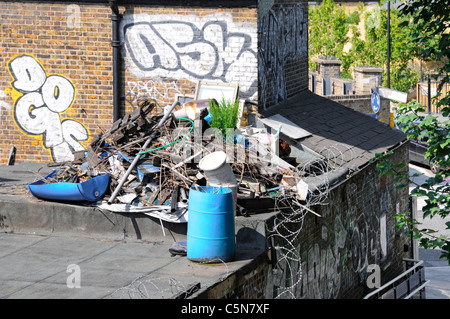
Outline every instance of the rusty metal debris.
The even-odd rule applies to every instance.
[[[276,136],[281,158],[270,149],[275,145],[269,141],[274,136],[251,127],[242,128],[232,140],[217,135],[204,119],[177,118],[175,115],[179,102],[167,107],[163,113],[157,113],[155,100],[143,99],[135,110],[117,121],[108,129],[95,136],[85,151],[73,152],[74,160],[66,163],[60,163],[58,173],[47,183],[64,182],[78,183],[98,175],[107,173],[110,177],[109,186],[101,201],[101,207],[114,211],[121,211],[113,205],[123,205],[130,213],[140,208],[155,208],[146,211],[164,210],[167,214],[184,214],[187,208],[189,188],[208,185],[208,181],[198,164],[201,159],[212,152],[221,151],[225,152],[238,186],[236,213],[245,216],[263,209],[267,211],[272,195],[296,192],[295,186],[300,177],[295,175],[295,165],[289,157],[290,145]]]

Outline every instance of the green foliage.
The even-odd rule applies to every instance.
[[[400,104],[397,115],[397,123],[407,135],[409,139],[426,140],[429,147],[425,153],[425,157],[438,164],[442,169],[432,177],[427,179],[421,184],[412,181],[406,172],[400,169],[407,163],[395,164],[389,161],[389,153],[383,154],[377,154],[373,161],[377,166],[380,176],[386,175],[393,178],[398,187],[405,187],[411,184],[416,186],[411,190],[411,195],[425,198],[425,205],[422,209],[424,218],[447,218],[450,213],[450,171],[450,120],[439,121],[434,115],[424,113],[425,108],[414,100],[406,104]],[[450,262],[450,238],[442,235],[438,236],[434,229],[421,228],[418,221],[411,218],[410,213],[396,214],[398,228],[406,228],[406,233],[415,237],[419,242],[420,246],[426,249],[431,248],[440,248],[443,252],[441,256]],[[445,222],[446,227],[450,230],[450,222]],[[414,177],[422,175],[417,173]]]
[[[343,7],[337,4],[332,0],[324,0],[318,7],[309,7],[309,57],[310,55],[309,67],[314,70],[314,63],[310,57],[330,56],[334,56],[342,61],[342,73],[348,73],[350,65],[352,61],[351,56],[344,52],[344,47],[349,41],[348,33],[352,25],[359,24],[359,12],[356,12],[351,15],[347,15]]]
[[[239,98],[233,103],[230,101],[223,98],[220,102],[216,103],[215,100],[209,99],[209,110],[212,116],[212,119],[210,123],[211,127],[215,128],[220,130],[223,136],[226,136],[227,129],[236,129],[239,107]]]
[[[351,67],[362,65],[373,65],[386,69],[387,53],[387,11],[377,8],[370,12],[364,12],[362,5],[351,15],[345,13],[344,9],[330,0],[324,0],[320,6],[309,8],[309,36],[310,68],[315,69],[311,58],[322,56],[334,56],[343,61],[341,75],[348,78]],[[450,17],[450,0],[411,0],[399,11],[391,8],[390,22],[391,34],[391,87],[400,91],[406,92],[416,84],[419,78],[418,72],[410,68],[409,63],[414,58],[425,60],[443,61],[445,65],[439,70],[442,79],[438,92],[445,83],[450,83],[450,32],[448,32]],[[407,163],[394,164],[389,159],[390,153],[378,154],[374,159],[380,174],[394,179],[396,187],[402,188],[412,183],[416,185],[411,193],[416,196],[425,198],[426,205],[422,208],[424,218],[447,218],[450,213],[450,125],[448,119],[450,112],[450,92],[444,96],[438,93],[438,106],[446,120],[440,122],[431,115],[424,114],[425,108],[414,101],[399,106],[397,119],[398,123],[411,139],[426,139],[429,146],[425,156],[441,167],[441,171],[421,184],[415,184],[410,178],[407,168]],[[412,220],[409,212],[397,214],[397,227],[406,229],[407,233],[413,235],[423,248],[441,248],[443,253],[440,257],[450,261],[450,239],[443,236],[437,236],[435,230],[422,228],[416,220]],[[366,32],[363,40],[357,25],[361,19],[364,22]],[[344,46],[351,44],[349,51],[344,53]],[[450,222],[445,222],[446,227],[450,230]],[[393,2],[397,0],[386,0]]]
[[[421,44],[416,48],[416,53],[422,60],[430,60],[441,61],[444,63],[439,72],[442,77],[439,89],[440,91],[444,83],[450,83],[450,34],[448,30],[450,18],[450,0],[416,0],[410,1],[403,7],[401,12],[404,16],[408,16],[414,28],[412,28],[412,37],[415,43]],[[437,106],[441,109],[443,116],[449,116],[450,112],[450,92],[445,96],[439,96],[440,99]]]
[[[342,60],[341,72],[343,78],[351,78],[350,72],[352,67],[363,65],[370,65],[380,67],[387,71],[387,11],[377,7],[367,12],[361,4],[357,10],[350,14],[345,13],[344,8],[330,0],[324,0],[320,6],[309,8],[309,48],[310,56],[309,67],[314,70],[314,63],[312,59],[319,56],[334,56]],[[391,34],[391,42],[390,75],[392,88],[406,93],[417,84],[420,76],[418,71],[410,67],[410,63],[417,54],[417,45],[412,36],[415,27],[412,22],[410,16],[404,16],[397,10],[391,10],[390,22]],[[358,25],[360,21],[364,21],[365,33],[363,40]],[[384,87],[388,78],[384,75]],[[344,47],[349,49],[344,53]]]
[[[418,71],[413,69],[409,66],[410,62],[414,59],[416,44],[412,39],[412,34],[413,24],[407,23],[410,19],[401,15],[399,11],[391,9],[390,22],[391,53],[390,58],[390,67],[391,87],[400,91],[407,92],[411,88],[415,86],[418,81],[420,76]],[[374,65],[387,69],[387,23],[388,17],[387,10],[381,10],[378,6],[374,10],[365,13],[365,26],[366,30],[364,46],[359,49],[361,54],[355,51],[355,63],[362,65]],[[383,85],[386,86],[387,77],[384,75]]]

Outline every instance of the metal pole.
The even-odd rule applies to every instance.
[[[391,53],[390,40],[390,0],[388,0],[387,7],[387,88],[390,88],[390,57]]]
[[[429,74],[428,79],[428,113],[431,113],[431,77]]]
[[[122,17],[119,12],[117,0],[110,0],[109,3],[112,13],[111,17],[112,23],[112,36],[113,58],[113,122],[115,122],[119,119],[120,97],[120,88],[121,90],[120,81],[121,59],[121,52],[120,54],[121,46],[120,40],[119,29],[120,21]]]
[[[142,155],[143,154],[140,154],[136,156],[126,172],[125,173],[115,190],[108,201],[108,204],[112,204],[112,203],[118,194],[123,185],[134,168],[140,159]],[[181,104],[177,101],[172,104],[172,105],[167,111],[164,115],[160,121],[155,127],[153,132],[146,141],[143,146],[142,149],[146,149],[150,144],[158,131],[155,130],[162,126],[171,114],[171,113],[176,106]]]

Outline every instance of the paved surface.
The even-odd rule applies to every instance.
[[[98,240],[87,238],[30,235],[3,233],[0,237],[0,298],[25,299],[69,299],[78,298],[95,299],[112,298],[117,299],[156,298],[170,298],[175,295],[186,291],[190,285],[200,282],[202,289],[224,279],[230,274],[252,260],[256,256],[237,250],[236,261],[211,265],[195,263],[182,256],[171,256],[168,250],[171,245],[167,243],[156,243]]]
[[[450,267],[447,261],[439,258],[441,254],[440,250],[429,250],[419,249],[419,259],[424,260],[425,272],[425,276],[426,280],[430,280],[430,283],[427,285],[425,290],[427,299],[450,299]]]
[[[2,216],[9,216],[4,210],[0,215],[0,298],[24,299],[28,298],[55,299],[82,298],[92,299],[111,298],[169,298],[188,289],[190,285],[200,282],[202,290],[221,281],[229,275],[252,261],[262,251],[248,247],[237,246],[235,261],[210,265],[204,265],[192,262],[182,256],[171,256],[169,249],[174,241],[184,239],[179,235],[166,228],[166,236],[162,236],[162,230],[158,222],[156,228],[145,228],[143,222],[137,220],[133,225],[134,229],[139,228],[140,239],[129,231],[123,232],[128,226],[114,219],[115,227],[111,226],[111,217],[91,210],[85,211],[74,210],[69,214],[72,220],[59,217],[64,212],[57,206],[49,206],[48,213],[44,221],[37,219],[31,219],[44,227],[38,229],[33,233],[22,234],[12,231],[8,227],[18,228],[25,220],[15,219],[12,226]],[[52,170],[29,164],[25,164],[12,167],[0,167],[0,202],[19,200],[24,204],[36,201],[31,197],[23,196],[24,185],[40,174]],[[419,258],[424,260],[426,279],[431,281],[426,289],[427,299],[450,299],[450,268],[445,260],[439,259],[440,251],[419,249]],[[91,228],[78,224],[88,216],[91,223],[102,224],[102,220],[108,220],[109,224],[101,225],[93,232]],[[45,207],[38,213],[32,210],[37,206],[30,206],[30,211],[23,212],[23,219],[44,215]],[[76,224],[76,232],[84,233],[84,237],[76,236],[69,230],[59,225],[69,222]],[[94,236],[106,228],[107,236]],[[245,219],[251,224],[259,222],[251,219]],[[264,240],[255,236],[252,241]],[[252,233],[245,236],[256,235]]]
[[[424,261],[426,279],[431,281],[426,288],[426,295],[427,299],[450,299],[450,267],[447,261],[439,258],[441,254],[441,250],[426,250],[419,248],[419,259]],[[423,198],[419,198],[417,202],[418,213],[417,220],[422,223],[422,228],[428,228],[437,230],[439,234],[449,234],[445,226],[445,222],[450,221],[450,217],[448,217],[444,220],[438,217],[432,218],[423,218],[422,208],[425,203]],[[417,165],[409,164],[410,174],[421,173],[424,175],[417,177],[412,177],[416,182],[421,183],[429,177],[434,176],[429,169]]]
[[[48,299],[87,298],[91,299],[108,298],[169,298],[185,291],[193,284],[200,283],[200,293],[254,260],[263,250],[260,245],[264,243],[262,236],[255,230],[242,233],[250,244],[244,246],[237,243],[235,260],[226,263],[208,264],[195,263],[183,256],[172,256],[169,250],[173,243],[186,240],[186,225],[164,223],[142,214],[128,214],[124,215],[103,211],[90,207],[41,201],[33,197],[27,190],[27,184],[45,175],[53,169],[44,165],[24,163],[11,166],[0,166],[0,298],[43,298]],[[240,218],[252,228],[261,227],[261,215],[256,218]]]

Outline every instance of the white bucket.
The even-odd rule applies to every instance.
[[[229,163],[226,162],[227,156],[225,152],[221,151],[217,151],[207,155],[199,161],[199,167],[204,173],[207,180],[209,186],[214,186],[227,187],[231,189],[233,194],[233,198],[235,203],[235,208],[237,201],[237,181]]]
[[[181,108],[181,109],[174,112],[174,116],[177,118],[186,118],[187,116],[187,115],[186,111],[184,107]]]

